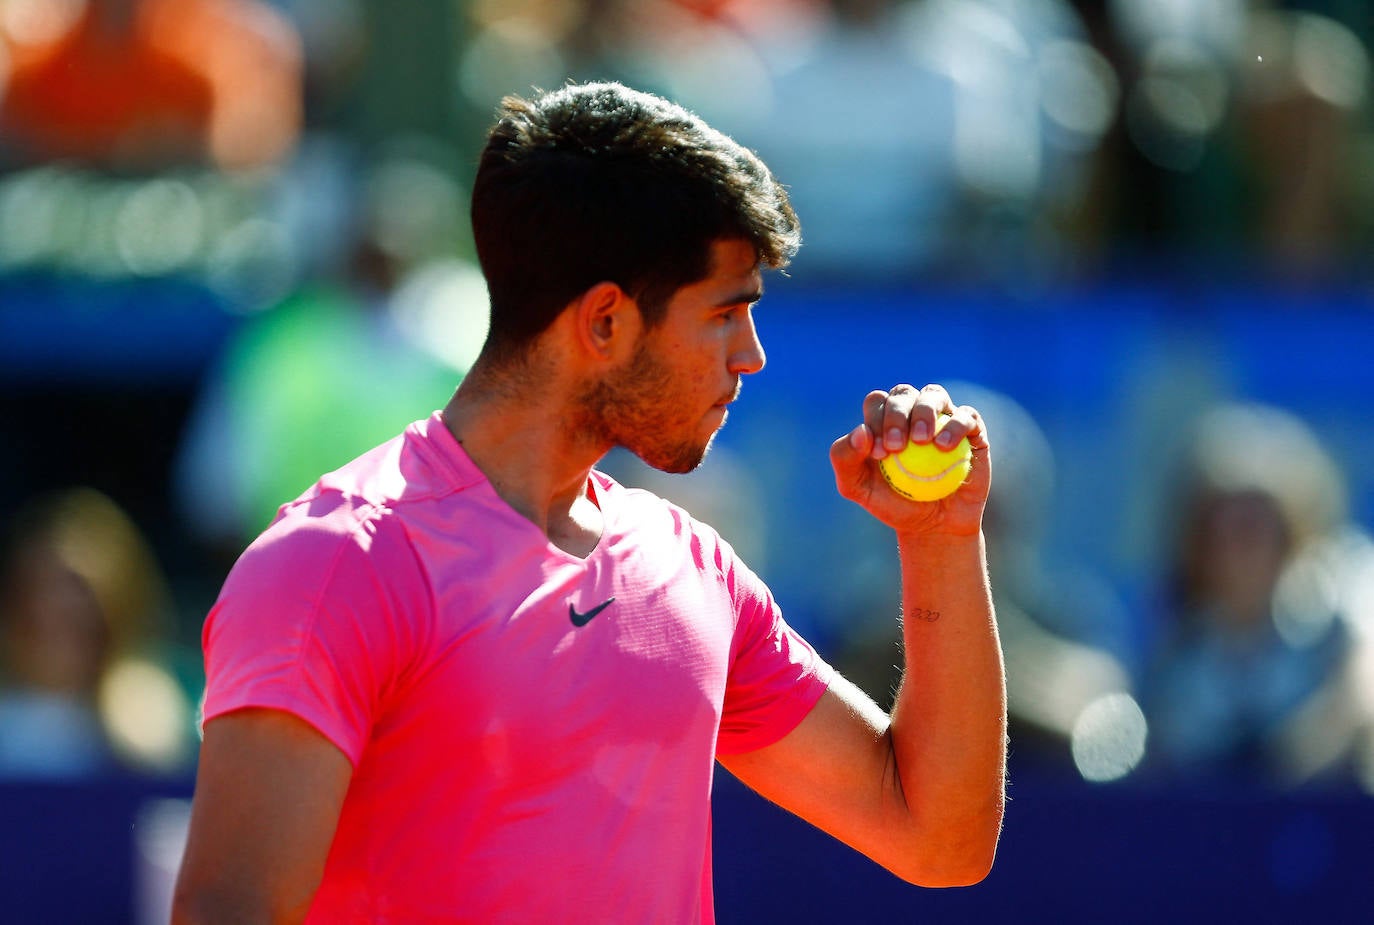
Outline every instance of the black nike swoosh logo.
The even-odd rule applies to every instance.
[[[580,613],[571,602],[569,605],[569,614],[572,624],[576,627],[581,627],[587,624],[590,620],[616,600],[612,597],[606,600],[585,613]]]

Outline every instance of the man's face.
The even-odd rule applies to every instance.
[[[752,319],[752,305],[762,295],[762,281],[754,248],[746,242],[731,240],[713,243],[711,270],[705,279],[679,289],[669,301],[664,320],[655,328],[642,334],[633,357],[623,366],[589,391],[582,403],[588,424],[606,441],[629,449],[652,467],[668,472],[689,472],[701,463],[713,438],[727,417],[726,405],[738,396],[741,376],[761,370],[766,359]]]

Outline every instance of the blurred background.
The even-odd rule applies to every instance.
[[[892,538],[834,493],[826,447],[852,426],[868,389],[939,381],[985,413],[997,456],[987,529],[1013,712],[1011,803],[998,867],[981,887],[947,893],[906,887],[719,775],[716,799],[717,905],[720,922],[949,920],[1053,922],[1367,920],[1374,774],[1374,150],[1374,3],[1354,0],[0,0],[0,475],[10,494],[0,524],[0,896],[19,922],[153,922],[164,916],[194,773],[201,623],[232,561],[277,509],[324,473],[442,406],[481,346],[487,310],[465,212],[475,157],[501,96],[602,77],[671,96],[760,153],[791,190],[806,244],[788,273],[771,279],[757,318],[769,359],[699,472],[671,480],[613,453],[607,470],[681,501],[735,542],[818,650],[885,703],[899,662]]]

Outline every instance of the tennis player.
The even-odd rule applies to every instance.
[[[784,266],[800,238],[785,192],[755,156],[672,103],[613,84],[588,84],[506,102],[482,154],[471,203],[475,236],[491,299],[491,332],[480,358],[447,407],[323,479],[282,511],[235,565],[203,628],[208,681],[203,747],[174,919],[177,923],[713,922],[709,798],[717,759],[750,786],[917,885],[971,885],[991,869],[1004,802],[1006,717],[1003,672],[979,526],[990,481],[989,444],[979,415],[937,386],[901,386],[867,395],[858,424],[830,447],[838,490],[895,531],[903,593],[906,675],[891,717],[833,670],[788,626],[768,589],[711,528],[655,495],[623,487],[593,467],[610,448],[622,445],[662,471],[685,472],[699,465],[746,376],[766,361],[752,315],[766,269]],[[937,413],[952,413],[947,446],[968,435],[974,471],[957,493],[938,503],[909,502],[887,488],[876,462],[911,439],[928,442]]]

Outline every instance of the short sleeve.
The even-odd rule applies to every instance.
[[[415,640],[414,603],[398,597],[394,589],[418,584],[402,580],[419,569],[414,557],[393,530],[372,522],[341,527],[323,520],[285,517],[260,537],[235,564],[202,630],[207,680],[204,720],[251,706],[284,710],[313,725],[357,766],[385,699],[400,678]]]
[[[834,671],[804,639],[786,623],[767,586],[751,571],[737,560],[732,562],[726,574],[738,617],[716,753],[726,755],[747,752],[772,744],[789,733],[810,711],[829,687]]]

